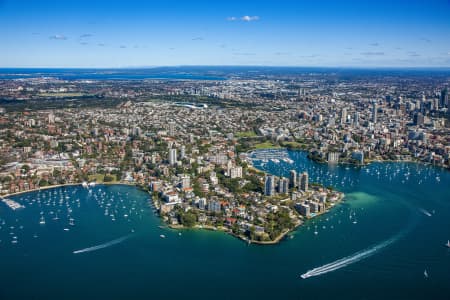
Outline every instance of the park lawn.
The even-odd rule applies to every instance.
[[[302,148],[303,144],[296,142],[283,142],[283,145],[292,147],[293,148]]]
[[[255,137],[258,135],[253,131],[244,131],[240,132],[238,132],[234,135],[238,138],[249,137]]]
[[[53,98],[58,98],[75,97],[80,97],[85,96],[87,95],[83,93],[79,93],[73,92],[75,93],[42,93],[38,94],[39,96]]]
[[[95,182],[100,183],[104,182],[104,179],[105,175],[103,174],[96,174],[92,175],[89,175],[89,181],[97,181]],[[116,175],[108,175],[114,178],[113,179],[112,181],[109,182],[116,182],[117,180]]]
[[[267,142],[255,144],[253,147],[256,149],[260,149],[277,148],[281,148],[281,146],[277,144],[275,144],[269,141],[265,141]]]

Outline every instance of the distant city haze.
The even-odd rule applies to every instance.
[[[358,1],[354,0],[338,1],[321,0],[317,1],[161,1],[50,1],[0,0],[0,67],[40,67],[113,68],[192,65],[309,66],[340,67],[450,67],[450,2],[446,0],[420,1]]]

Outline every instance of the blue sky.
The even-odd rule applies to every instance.
[[[152,0],[144,1],[131,0],[123,1],[91,1],[0,0],[0,67],[125,67],[191,65],[259,65],[292,66],[416,67],[450,67],[450,0],[369,0],[264,1],[225,0],[195,1]]]

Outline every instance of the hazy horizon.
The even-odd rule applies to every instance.
[[[40,2],[0,0],[0,34],[3,46],[0,50],[0,68],[120,68],[199,66],[243,66],[365,68],[415,68],[450,67],[450,40],[444,37],[450,35],[450,22],[448,17],[450,2],[445,0],[427,1],[358,1],[354,0],[338,1],[325,0],[317,1],[264,1],[259,3],[232,1],[210,3],[202,0],[181,2],[172,0],[163,2],[130,0],[125,3],[117,1],[79,1],[73,2],[45,0]]]

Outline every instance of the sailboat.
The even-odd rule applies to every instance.
[[[424,277],[427,278],[428,278],[428,275],[427,270],[424,270]]]
[[[41,216],[39,223],[39,224],[44,225],[45,223],[45,221],[44,216]]]
[[[450,240],[448,240],[448,242],[444,245],[449,248],[450,248]]]

